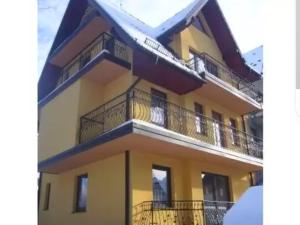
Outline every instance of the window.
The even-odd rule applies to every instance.
[[[231,135],[232,144],[235,145],[239,146],[240,142],[239,143],[239,138],[237,129],[237,125],[236,120],[235,120],[231,118],[230,119]]]
[[[207,33],[203,24],[200,18],[199,17],[195,17],[193,23],[192,24],[199,30],[205,33],[206,35]]]
[[[216,76],[217,77],[219,76],[218,69],[217,65],[212,62],[208,60],[206,60],[206,64],[205,66],[207,71],[212,74]]]
[[[224,131],[223,121],[222,116],[220,113],[213,111],[212,110],[213,126],[213,132],[215,141],[215,145],[219,146],[220,147],[226,147],[226,141]]]
[[[224,213],[231,207],[230,200],[228,177],[220,175],[208,173],[201,173],[202,179],[204,199],[204,217],[207,225],[211,225],[222,224],[220,220],[225,215],[221,215]]]
[[[45,193],[44,208],[42,209],[47,210],[49,209],[50,196],[51,186],[51,185],[52,184],[48,183],[46,184]]]
[[[191,59],[190,65],[191,69],[192,69],[198,72],[202,72],[204,69],[204,63],[200,56],[197,54],[191,51],[189,53],[190,61]]]
[[[88,175],[86,174],[77,177],[77,193],[76,200],[75,211],[78,212],[82,212],[86,211],[87,203],[87,197],[88,179]]]
[[[205,135],[207,135],[207,121],[205,117],[204,118],[204,113],[203,106],[197,103],[194,104],[195,108],[195,120],[196,128],[196,132]]]
[[[153,200],[156,201],[160,201],[159,205],[170,205],[171,201],[171,188],[170,183],[171,185],[170,174],[170,168],[161,166],[158,166],[154,165],[152,169],[152,173],[153,193]]]
[[[228,178],[229,177],[220,175],[208,173],[202,173],[202,179],[204,195],[204,200],[211,201],[226,201],[226,202],[230,201],[229,190]]]
[[[151,89],[151,122],[158,125],[163,127],[167,127],[167,103],[166,101],[167,97],[165,93],[159,91],[154,89]]]

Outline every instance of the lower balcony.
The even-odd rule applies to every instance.
[[[236,129],[223,123],[218,120],[210,118],[172,103],[143,91],[136,89],[130,91],[119,96],[81,117],[80,121],[79,142],[85,143],[105,133],[114,129],[132,119],[147,122],[148,126],[153,126],[172,131],[178,134],[184,135],[216,147],[249,156],[261,159],[263,158],[263,143],[262,139],[250,135],[242,131]]]
[[[153,201],[147,201],[142,203],[138,205],[133,208],[133,212],[132,225],[151,225],[155,224],[160,225],[169,225],[173,224],[184,225],[188,224],[199,225],[223,225],[223,218],[226,212],[231,208],[234,203],[232,202],[210,201],[205,201],[200,200],[196,201],[188,200],[184,200],[182,201],[173,201],[169,202]]]

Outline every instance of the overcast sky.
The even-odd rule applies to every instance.
[[[225,17],[230,27],[236,41],[242,53],[246,52],[262,44],[263,39],[262,35],[263,31],[262,20],[263,22],[263,9],[261,0],[218,0],[219,3]],[[38,74],[40,74],[49,50],[51,46],[66,7],[69,0],[38,0],[39,5],[38,20],[38,42],[39,46],[38,63]],[[194,0],[107,0],[119,5],[124,9],[149,25],[154,27],[170,17],[193,1]]]

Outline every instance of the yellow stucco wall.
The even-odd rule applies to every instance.
[[[70,86],[40,109],[39,128],[39,162],[77,145],[79,143],[78,136],[79,138],[80,117],[126,91],[129,86],[133,83],[136,78],[131,75],[131,71],[130,71],[120,76],[116,79],[104,85],[87,78],[83,77]]]
[[[155,165],[163,166],[171,168],[171,176],[172,198],[174,200],[203,200],[203,193],[201,175],[202,172],[208,172],[230,177],[229,178],[230,196],[232,201],[237,201],[241,195],[250,185],[249,175],[247,171],[239,170],[227,166],[215,165],[209,164],[201,161],[191,160],[176,157],[175,154],[173,158],[162,155],[141,153],[137,149],[132,151],[130,155],[131,159],[131,177],[132,199],[132,205],[134,206],[144,201],[149,201],[153,200],[152,185],[152,166]]]
[[[39,148],[38,157],[39,161],[43,160],[60,152],[72,147],[76,144],[76,138],[78,118],[78,112],[80,93],[80,81],[77,81],[54,99],[48,103],[40,109],[39,131],[38,142],[38,150]]]
[[[41,189],[39,215],[39,225],[90,225],[99,224],[116,225],[114,224],[124,225],[125,177],[124,169],[125,163],[125,154],[121,154],[78,168],[77,168],[58,175],[43,174]],[[80,175],[88,173],[87,212],[74,213],[74,209],[76,188],[76,177]],[[45,200],[45,187],[48,182],[51,183],[51,188],[49,205],[49,209],[45,211],[43,208]]]
[[[184,59],[187,60],[189,59],[189,51],[190,49],[196,52],[196,53],[200,53],[205,52],[219,61],[226,65],[224,61],[223,60],[222,55],[219,49],[210,29],[208,26],[206,21],[202,13],[200,11],[199,15],[206,31],[208,32],[206,33],[205,33],[199,30],[193,25],[192,24],[179,33],[175,35],[173,40],[170,45],[175,51],[177,53]]]
[[[202,172],[208,172],[229,177],[230,200],[236,202],[244,192],[245,192],[250,185],[249,174],[245,171],[231,167],[218,165],[209,164],[201,161],[179,158],[174,155],[174,157],[167,157],[163,155],[158,155],[141,153],[137,148],[130,153],[131,161],[131,184],[132,206],[132,221],[134,222],[137,218],[138,205],[145,201],[149,201],[153,200],[152,173],[152,166],[155,165],[169,167],[171,171],[171,184],[172,200],[204,200],[203,191],[203,187],[201,175]]]

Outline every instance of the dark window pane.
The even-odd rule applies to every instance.
[[[153,200],[155,201],[170,202],[170,193],[170,172],[169,168],[154,166],[153,167],[152,172],[153,192]]]
[[[210,174],[202,173],[203,190],[204,192],[204,200],[213,201],[215,200],[214,191],[213,185],[214,186],[213,178]]]
[[[228,177],[225,176],[208,173],[202,173],[202,180],[203,186],[204,198],[205,200],[214,201],[229,201],[230,199],[229,194],[229,190]]]
[[[218,68],[217,65],[212,62],[208,60],[206,60],[206,64],[205,67],[206,65],[206,70],[210,73],[218,77],[219,76],[218,72]]]
[[[87,202],[87,195],[88,181],[88,177],[87,175],[83,175],[78,177],[77,186],[77,196],[76,207],[76,211],[84,211],[86,210]]]
[[[227,177],[223,176],[215,176],[215,183],[216,189],[215,187],[216,195],[216,200],[219,201],[229,201],[229,196],[228,181]]]

